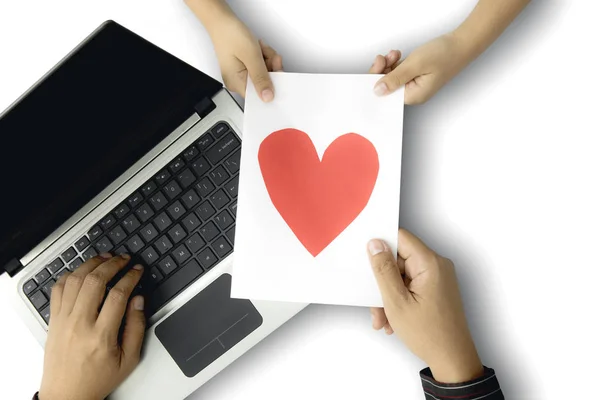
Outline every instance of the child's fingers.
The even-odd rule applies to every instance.
[[[385,56],[386,62],[386,69],[393,69],[394,65],[400,60],[401,56],[401,52],[398,50],[392,50]]]
[[[371,67],[369,71],[369,73],[374,74],[381,74],[385,70],[386,64],[386,60],[384,56],[380,55],[379,55],[377,56],[376,56],[375,60]]]

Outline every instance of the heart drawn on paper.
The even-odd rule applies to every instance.
[[[367,204],[372,193],[379,171],[378,153],[372,143],[362,136],[355,133],[347,133],[335,139],[328,147],[320,160],[311,138],[305,132],[292,128],[275,131],[263,140],[259,149],[258,158],[265,185],[273,204],[284,220],[305,248],[315,257],[355,220]]]

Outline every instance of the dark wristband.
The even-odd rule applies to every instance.
[[[496,400],[505,400],[494,370],[484,366],[484,375],[476,379],[466,382],[449,384],[438,382],[434,379],[430,369],[428,368],[423,369],[420,373],[422,384],[425,394],[425,398],[429,400],[448,400],[452,399],[471,400],[475,399]]]

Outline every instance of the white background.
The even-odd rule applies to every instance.
[[[278,95],[271,103],[265,103],[260,100],[254,87],[248,90],[244,123],[236,230],[234,266],[231,297],[291,302],[369,306],[383,306],[381,295],[369,264],[366,243],[372,238],[381,238],[392,244],[392,252],[396,252],[398,218],[399,208],[404,92],[400,90],[388,96],[376,96],[372,90],[380,75],[302,75],[283,72],[271,74]],[[303,246],[273,204],[265,185],[258,159],[259,148],[268,135],[284,128],[296,128],[308,133],[320,160],[334,140],[347,133],[357,133],[370,141],[376,150],[379,166],[372,193],[365,207],[337,237],[316,256],[312,256]],[[316,100],[314,92],[323,91]]]
[[[597,250],[600,243],[600,125],[598,121],[600,70],[597,41],[600,36],[599,7],[595,1],[534,1],[504,36],[477,61],[425,106],[407,108],[405,116],[400,223],[423,237],[437,251],[455,260],[470,323],[483,362],[496,369],[508,399],[574,399],[594,396],[600,353],[599,343],[600,267]],[[417,372],[422,366],[397,339],[372,331],[367,309],[312,305],[191,396],[196,399],[298,399],[421,398]],[[269,1],[237,0],[231,4],[254,31],[282,53],[286,70],[300,72],[366,72],[376,52],[386,52],[393,47],[407,51],[459,23],[476,0],[326,1]],[[0,108],[6,107],[102,21],[111,17],[212,76],[219,76],[218,66],[207,35],[180,0],[0,1]],[[39,386],[43,353],[7,305],[5,275],[0,280],[0,399],[28,399]]]

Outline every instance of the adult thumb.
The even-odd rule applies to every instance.
[[[130,302],[127,310],[122,341],[122,349],[126,359],[126,364],[132,369],[138,364],[145,331],[146,322],[143,309],[144,307],[144,298],[139,295],[133,298]]]
[[[371,265],[382,296],[383,301],[385,306],[389,304],[396,304],[408,300],[408,290],[405,286],[403,278],[399,267],[397,261],[391,251],[389,246],[382,240],[378,239],[373,239],[368,244],[368,249]]]
[[[273,100],[274,96],[274,92],[273,85],[263,58],[261,54],[258,54],[246,61],[246,66],[251,80],[256,90],[259,97],[265,102],[269,102]]]
[[[383,96],[392,93],[413,79],[416,75],[408,59],[401,63],[393,70],[380,79],[374,86],[374,93],[379,96]]]

